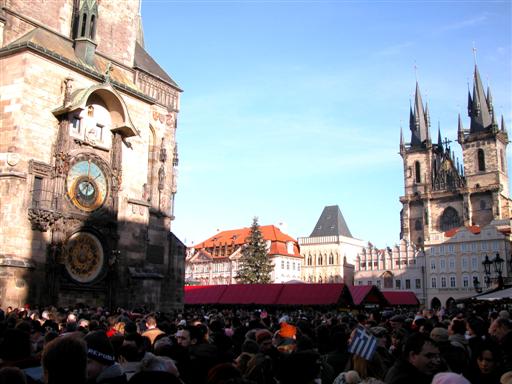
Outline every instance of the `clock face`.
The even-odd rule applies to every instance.
[[[107,195],[107,180],[103,171],[93,160],[82,160],[77,162],[71,167],[66,180],[67,186],[67,192],[70,199],[75,206],[84,211],[92,211],[103,205]]]
[[[91,282],[98,277],[102,269],[104,260],[104,254],[102,245],[98,238],[92,234],[87,232],[79,232],[72,235],[68,240],[64,249],[64,261],[66,269],[73,280],[82,283],[87,283]]]

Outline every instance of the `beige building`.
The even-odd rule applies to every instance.
[[[425,303],[426,299],[425,272],[425,256],[422,250],[403,239],[397,245],[383,249],[379,249],[369,243],[356,258],[355,269],[355,285],[376,285],[381,291],[409,291],[413,292],[421,303]]]
[[[338,206],[334,205],[325,207],[314,229],[309,237],[302,237],[298,239],[300,247],[300,252],[303,259],[302,272],[301,276],[303,281],[309,283],[320,283],[343,282],[348,285],[352,285],[354,280],[354,265],[358,256],[367,244],[363,241],[352,237],[344,218]]]
[[[92,305],[125,306],[144,305],[164,310],[181,306],[185,247],[171,233],[178,160],[176,133],[180,88],[144,49],[138,0],[120,2],[111,0],[61,0],[45,1],[3,0],[0,12],[0,225],[0,302],[4,305],[20,306],[26,303],[67,305],[82,302]]]
[[[189,249],[189,254],[186,259],[185,278],[187,284],[215,285],[222,284],[235,284],[243,247],[250,233],[250,228],[240,228],[238,229],[222,231]],[[300,280],[301,272],[302,256],[300,255],[297,241],[284,233],[277,227],[273,225],[260,226],[260,231],[267,245],[268,256],[272,261],[274,266],[271,276],[272,283],[282,283]]]
[[[502,275],[506,280],[510,274],[510,225],[511,201],[509,195],[506,149],[508,142],[508,136],[503,117],[498,125],[490,89],[485,93],[478,69],[475,65],[473,91],[468,94],[468,114],[470,118],[469,128],[465,129],[459,115],[458,142],[461,146],[464,164],[455,159],[448,140],[442,140],[439,130],[437,144],[432,143],[430,132],[430,117],[428,107],[423,104],[419,88],[417,83],[414,105],[410,112],[411,141],[407,144],[401,134],[400,151],[403,161],[405,195],[400,198],[403,207],[401,214],[401,238],[425,250],[427,297],[426,303],[432,306],[447,306],[457,299],[471,295],[473,287],[473,277],[477,277],[481,283],[483,276],[482,258],[487,254],[493,261],[497,252],[504,261]],[[491,276],[493,287],[499,279]]]

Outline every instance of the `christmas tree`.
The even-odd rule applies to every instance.
[[[254,217],[250,233],[244,244],[242,251],[242,255],[240,259],[240,264],[236,278],[238,282],[244,284],[267,283],[271,283],[271,276],[274,266],[268,255],[265,238],[264,240],[260,230],[257,217]]]

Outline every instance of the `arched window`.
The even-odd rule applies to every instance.
[[[332,253],[329,255],[329,263],[330,265],[334,264],[334,257]]]
[[[322,265],[322,257],[321,253],[318,257],[318,260],[317,265]]]
[[[478,170],[481,171],[485,171],[485,155],[484,150],[480,148],[479,150],[478,148]]]
[[[94,40],[96,27],[96,16],[92,14],[91,19],[89,34],[89,38],[92,40]]]
[[[384,288],[393,288],[393,275],[391,272],[387,271],[382,275],[384,282]]]
[[[307,265],[312,265],[312,258],[311,254],[308,254],[307,263]]]
[[[83,13],[82,18],[81,28],[80,37],[85,37],[86,33],[87,18],[87,14],[85,13]]]
[[[446,231],[452,229],[452,228],[456,228],[461,226],[461,223],[459,215],[457,211],[452,207],[447,207],[444,211],[440,219],[440,226],[442,231]]]
[[[415,163],[415,181],[416,183],[420,183],[421,181],[421,170],[420,163],[421,162],[417,161]]]
[[[415,224],[415,230],[421,230],[423,229],[423,225],[421,220],[420,219],[416,219]]]

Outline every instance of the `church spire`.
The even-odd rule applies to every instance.
[[[440,129],[440,125],[438,125],[438,141],[437,145],[439,150],[440,150],[442,153],[444,149],[443,147],[441,134]]]
[[[459,112],[458,117],[458,141],[461,145],[464,141],[464,130],[461,117]]]
[[[414,105],[414,112],[411,106],[410,117],[410,129],[412,133],[411,138],[411,147],[420,147],[426,144],[426,142],[430,141],[429,124],[428,112],[428,108],[426,109],[427,113],[426,114],[424,109],[421,95],[418,82],[416,82],[415,98]]]
[[[487,98],[484,91],[477,65],[475,64],[473,90],[473,94],[468,96],[468,113],[471,120],[470,133],[480,132],[489,130],[492,125],[492,117]],[[490,92],[488,94],[490,97]]]

